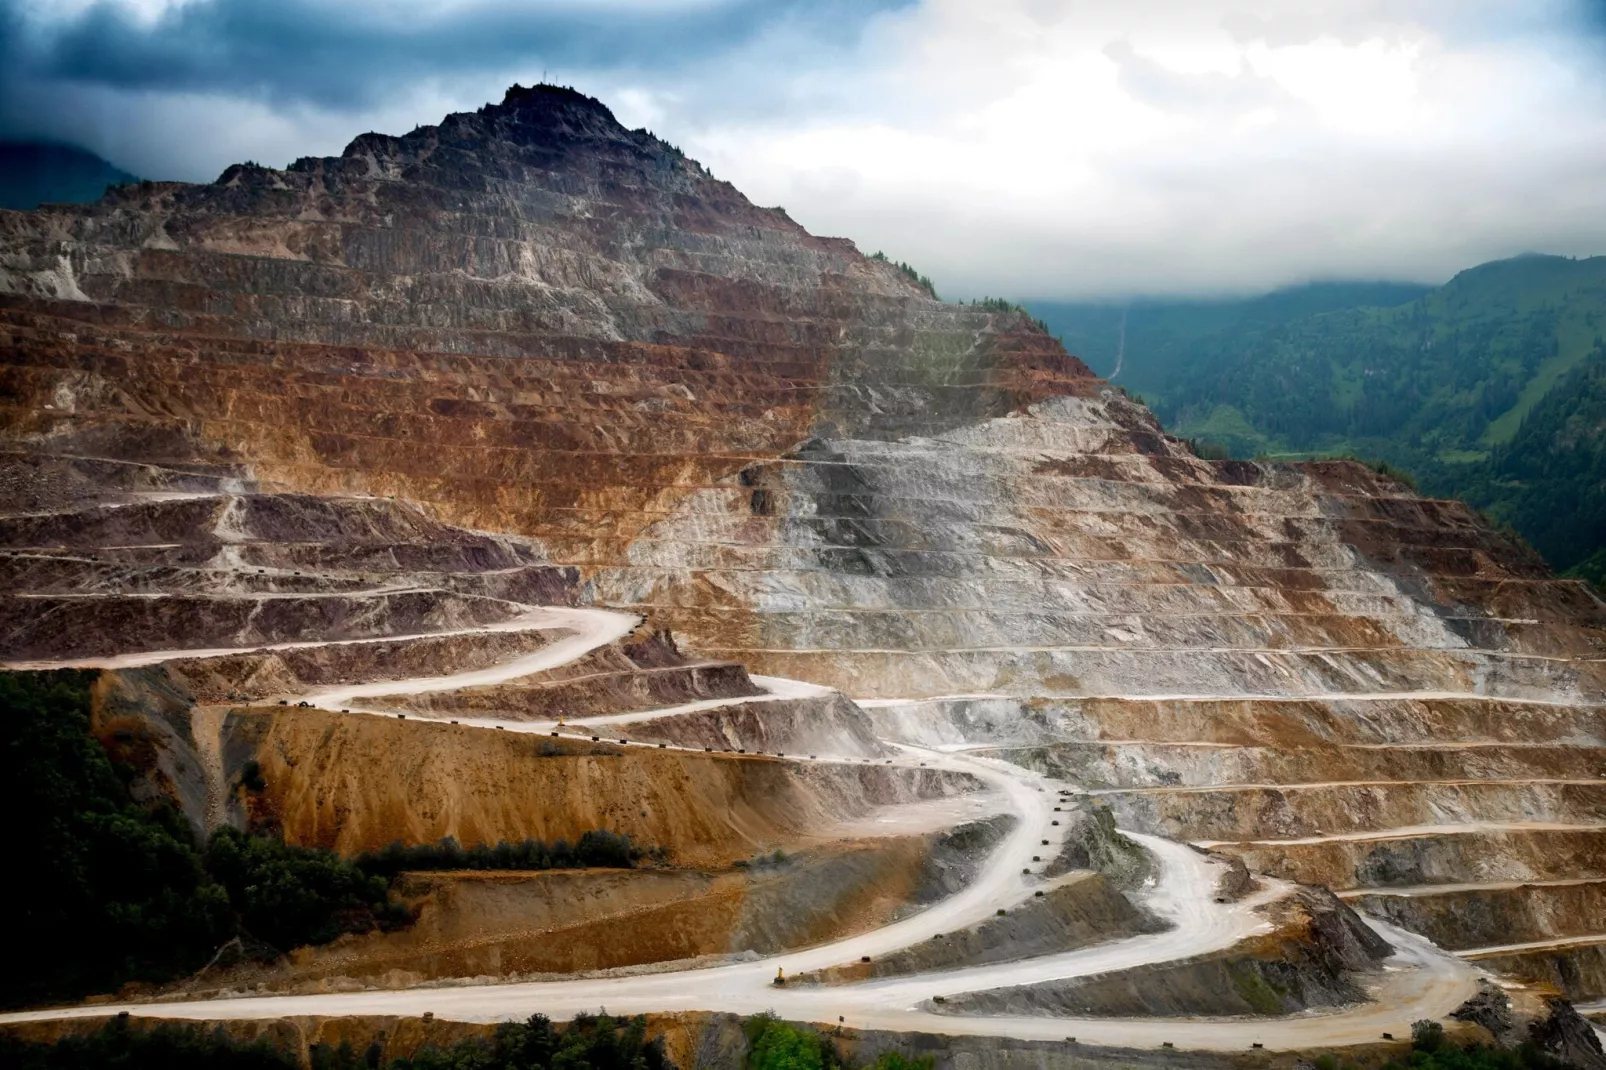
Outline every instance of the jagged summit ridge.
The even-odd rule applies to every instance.
[[[345,172],[350,161],[367,162],[366,176],[404,181],[412,169],[443,149],[460,154],[456,160],[468,174],[481,168],[487,181],[500,177],[507,159],[515,158],[552,169],[578,166],[570,157],[588,152],[616,154],[625,159],[633,156],[644,171],[657,172],[659,182],[681,177],[680,192],[690,193],[702,183],[715,181],[701,165],[644,129],[627,130],[601,101],[565,87],[541,84],[527,88],[516,84],[508,89],[501,104],[488,104],[473,112],[451,113],[438,124],[421,126],[400,137],[370,131],[352,140],[339,157],[300,157],[285,170],[292,173]],[[236,177],[238,164],[218,180],[225,185]],[[741,197],[728,183],[719,183],[727,191]]]

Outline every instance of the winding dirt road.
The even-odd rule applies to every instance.
[[[0,1023],[101,1016],[117,1012],[185,1019],[261,1019],[296,1015],[421,1014],[466,1021],[517,1019],[538,1011],[559,1019],[604,1007],[614,1013],[721,1011],[749,1014],[772,1010],[787,1018],[828,1022],[844,1017],[850,1027],[1056,1040],[1071,1036],[1090,1043],[1143,1048],[1169,1042],[1182,1049],[1241,1050],[1256,1042],[1270,1049],[1306,1049],[1374,1041],[1384,1030],[1407,1036],[1412,1020],[1443,1017],[1477,990],[1477,968],[1418,937],[1378,922],[1368,922],[1396,948],[1369,1004],[1275,1019],[1075,1019],[1044,1017],[966,1017],[934,1013],[932,997],[1067,979],[1216,952],[1270,927],[1260,907],[1288,892],[1288,886],[1269,880],[1258,894],[1234,904],[1214,901],[1222,866],[1190,847],[1153,836],[1126,833],[1154,856],[1159,877],[1141,896],[1148,909],[1172,924],[1168,930],[1013,962],[888,978],[842,986],[774,987],[777,968],[790,976],[892,952],[974,924],[1018,905],[1047,884],[1032,856],[1058,853],[1061,829],[1051,823],[1059,791],[1073,786],[987,756],[891,743],[908,756],[895,761],[963,771],[980,779],[1017,823],[966,888],[919,913],[871,932],[757,961],[632,976],[316,995],[272,996],[71,1007],[0,1015]],[[626,636],[640,621],[636,616],[601,609],[539,608],[516,620],[478,630],[561,629],[571,633],[538,651],[492,667],[455,674],[324,689],[302,697],[320,707],[370,713],[357,707],[364,698],[492,685],[558,667]],[[574,723],[615,725],[761,698],[710,701]],[[754,677],[772,698],[823,693],[813,684]],[[463,718],[462,723],[518,731],[548,731],[548,723]],[[220,652],[165,652],[165,657],[196,657]],[[113,667],[131,663],[119,657],[93,663]]]

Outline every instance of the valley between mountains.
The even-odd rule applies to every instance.
[[[634,865],[406,869],[388,885],[411,919],[269,954],[221,955],[179,975],[12,1007],[0,1024],[42,1038],[118,1013],[293,1033],[299,1046],[386,1034],[417,1045],[451,1023],[646,1014],[678,1066],[725,1064],[733,1014],[818,1024],[865,1056],[896,1049],[958,1066],[1281,1065],[1334,1050],[1369,1058],[1408,1043],[1416,1021],[1442,1022],[1459,1041],[1535,1045],[1574,1066],[1606,1066],[1590,1016],[1606,1002],[1606,604],[1453,501],[1425,499],[1360,463],[1203,460],[1016,310],[941,302],[895,265],[803,230],[585,96],[543,85],[401,137],[364,134],[341,157],[232,168],[214,184],[138,183],[88,205],[0,213],[0,560],[5,668],[20,679],[82,682],[91,732],[117,760],[135,804],[169,809],[200,842],[225,827],[354,860],[451,840],[468,847],[628,836]]]

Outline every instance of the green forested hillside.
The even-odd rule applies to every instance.
[[[1216,336],[1262,330],[1304,317],[1344,309],[1369,306],[1386,307],[1399,305],[1423,296],[1431,287],[1411,283],[1376,283],[1316,283],[1238,300],[1138,300],[1128,304],[1101,304],[1030,302],[1027,307],[1075,354],[1104,376],[1129,386],[1139,382],[1151,402],[1172,369],[1191,360],[1195,346]]]
[[[1106,376],[1114,370],[1122,316],[1126,331],[1118,383],[1144,396],[1172,433],[1214,442],[1239,456],[1352,454],[1381,459],[1413,472],[1427,493],[1464,497],[1523,534],[1560,569],[1606,572],[1606,503],[1600,490],[1606,448],[1606,257],[1583,259],[1532,255],[1480,265],[1429,291],[1382,284],[1315,285],[1243,302],[1136,304],[1128,308],[1039,304],[1030,309]]]
[[[1478,467],[1463,488],[1468,497],[1486,504],[1495,518],[1515,525],[1549,558],[1606,590],[1606,346],[1597,343],[1582,364],[1562,377],[1527,414],[1511,441],[1493,447],[1489,461]]]

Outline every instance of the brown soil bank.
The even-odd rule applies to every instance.
[[[1112,793],[1100,797],[1115,810],[1124,826],[1149,830],[1178,839],[1230,840],[1292,837],[1473,821],[1508,822],[1534,821],[1589,824],[1606,815],[1606,779],[1563,781],[1479,781],[1361,784],[1140,791]]]
[[[648,870],[422,873],[405,874],[396,889],[419,913],[411,929],[350,939],[324,948],[305,948],[273,969],[250,968],[205,979],[206,988],[264,984],[278,990],[336,990],[361,983],[396,987],[440,978],[524,976],[597,970],[750,951],[771,954],[862,932],[890,922],[917,897],[928,877],[940,835],[844,843],[722,872]]]
[[[568,667],[497,686],[428,693],[381,696],[367,704],[378,708],[442,716],[489,717],[516,720],[558,720],[590,717],[673,706],[707,699],[745,697],[761,693],[740,665],[729,662],[689,664],[671,648],[650,643],[607,647]],[[641,645],[665,656],[660,663],[639,653]]]
[[[1277,931],[1249,939],[1223,951],[1178,962],[1151,965],[1078,979],[951,996],[933,1008],[941,1012],[971,1015],[1024,1014],[1044,1015],[1169,1016],[1282,1015],[1312,1007],[1340,1005],[1362,1001],[1366,996],[1349,974],[1369,968],[1390,952],[1388,946],[1326,890],[1304,889],[1278,905]]]
[[[1606,761],[1606,748],[1591,744],[1433,746],[1429,745],[1367,746],[1336,745],[1293,749],[1137,742],[1097,743],[1069,742],[1000,752],[1000,756],[1037,771],[1099,789],[1133,789],[1163,787],[1215,787],[1221,785],[1294,785],[1360,781],[1409,782],[1460,780],[1594,779]]]
[[[536,651],[566,633],[547,630],[499,631],[345,643],[276,651],[259,651],[208,658],[182,659],[163,663],[168,672],[200,701],[221,701],[234,692],[255,696],[295,694],[314,687],[416,677],[478,669]]]
[[[717,748],[744,748],[750,751],[824,754],[855,757],[881,757],[893,753],[874,736],[866,713],[844,696],[834,692],[826,695],[740,704],[629,724],[627,730],[630,737],[656,742],[661,741],[683,746],[713,746]]]
[[[1576,707],[1486,698],[1261,698],[1241,699],[1129,698],[1043,699],[1022,701],[1022,715],[1042,726],[1044,739],[1135,740],[1184,743],[1199,741],[1245,746],[1260,744],[1274,747],[1323,746],[1338,743],[1428,743],[1477,738],[1515,742],[1606,743],[1606,707],[1581,705]]]
[[[574,840],[589,828],[624,832],[639,844],[665,847],[679,864],[721,866],[765,850],[819,843],[837,823],[885,804],[957,793],[980,787],[972,778],[938,770],[807,762],[573,743],[536,735],[291,707],[233,711],[222,728],[226,773],[232,783],[247,760],[256,760],[267,786],[251,803],[254,818],[279,824],[288,842],[328,847],[349,855],[393,842],[430,843],[450,835],[467,844],[534,838]]]
[[[1468,956],[1479,966],[1507,977],[1548,986],[1569,1000],[1588,1002],[1606,997],[1606,936],[1600,936],[1593,942],[1485,956]]]
[[[1514,881],[1559,878],[1606,878],[1606,831],[1605,827],[1573,829],[1513,828],[1427,833],[1366,840],[1328,840],[1311,843],[1243,843],[1218,845],[1217,850],[1242,857],[1250,869],[1305,883],[1321,883],[1333,888],[1387,887],[1479,881]]]
[[[1562,884],[1523,884],[1512,887],[1461,888],[1425,895],[1394,895],[1383,893],[1361,893],[1348,898],[1352,906],[1428,937],[1442,948],[1458,950],[1514,943],[1523,943],[1585,935],[1606,928],[1606,879]]]
[[[790,983],[846,983],[872,978],[995,963],[1069,950],[1095,943],[1163,929],[1163,925],[1137,908],[1101,874],[1088,872],[1074,875],[1004,915],[966,929],[943,935],[867,963],[860,962],[800,976]]]
[[[245,647],[282,642],[370,638],[477,626],[506,620],[517,607],[505,602],[438,591],[338,593],[325,596],[217,597],[183,594],[143,595],[0,597],[0,632],[6,635],[9,655],[18,658],[75,658],[177,648]]]

